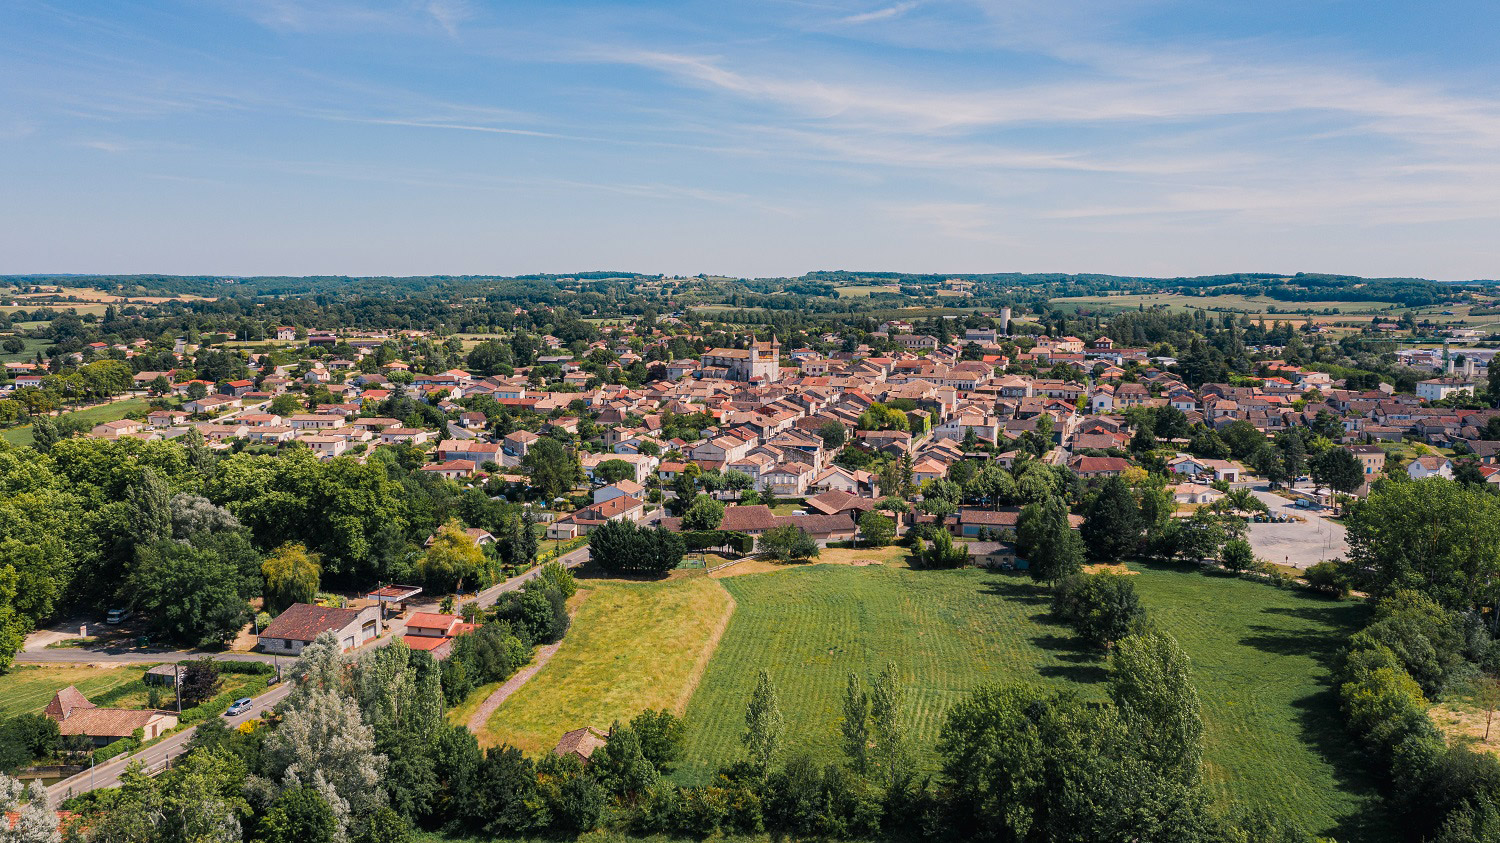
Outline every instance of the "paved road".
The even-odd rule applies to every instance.
[[[139,763],[147,771],[153,774],[165,768],[169,762],[184,753],[197,727],[193,726],[132,754],[119,756],[61,781],[48,788],[49,799],[54,807],[66,799],[95,789],[119,786],[121,775],[131,763]],[[291,692],[290,683],[283,683],[273,687],[254,699],[254,705],[246,711],[233,717],[219,717],[232,729],[249,720],[259,717],[262,711],[272,708]]]
[[[1288,499],[1270,493],[1265,485],[1252,488],[1253,495],[1267,504],[1273,514],[1295,516],[1305,520],[1286,523],[1250,523],[1249,528],[1249,540],[1257,555],[1273,563],[1285,564],[1304,569],[1321,561],[1337,558],[1347,558],[1349,551],[1344,527],[1321,516],[1326,510],[1295,508]]]

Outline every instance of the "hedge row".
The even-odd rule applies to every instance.
[[[741,531],[690,531],[681,533],[687,550],[696,551],[724,547],[739,553],[750,553],[754,546],[754,537]]]

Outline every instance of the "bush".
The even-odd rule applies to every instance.
[[[1350,591],[1350,583],[1345,571],[1336,561],[1322,561],[1308,568],[1304,573],[1305,578],[1310,588],[1340,599],[1347,596]]]
[[[1094,574],[1076,574],[1065,578],[1055,587],[1053,607],[1055,613],[1069,622],[1081,636],[1100,647],[1108,647],[1117,641],[1140,630],[1145,622],[1145,613],[1129,576],[1105,572]]]

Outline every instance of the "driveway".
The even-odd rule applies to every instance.
[[[1269,507],[1272,514],[1292,516],[1305,520],[1285,523],[1250,523],[1248,538],[1257,556],[1273,563],[1282,564],[1304,569],[1322,561],[1338,558],[1347,558],[1349,551],[1344,527],[1321,516],[1326,510],[1296,508],[1289,500],[1270,493],[1267,486],[1262,485],[1252,488],[1252,493]]]

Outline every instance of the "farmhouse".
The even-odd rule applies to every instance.
[[[176,715],[167,711],[100,708],[85,698],[75,687],[70,685],[56,693],[44,710],[44,715],[58,723],[60,734],[64,736],[80,736],[88,738],[98,747],[132,735],[139,728],[144,739],[151,740],[174,728],[179,721]]]

